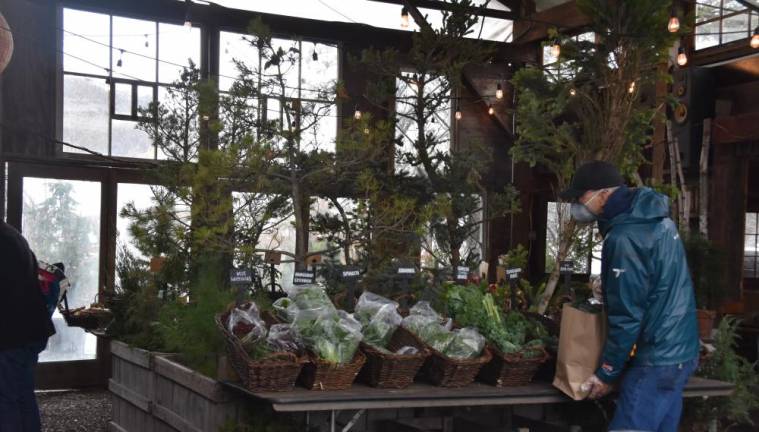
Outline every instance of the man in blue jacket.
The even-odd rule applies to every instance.
[[[46,346],[48,337],[55,333],[38,281],[38,263],[28,244],[18,231],[0,220],[0,297],[3,307],[0,313],[0,432],[40,432],[40,419],[34,391],[34,368],[38,359],[38,355]]]
[[[648,188],[629,189],[613,164],[595,160],[579,167],[569,189],[560,194],[562,198],[572,202],[571,215],[580,224],[596,222],[604,239],[602,254],[602,278],[604,298],[608,317],[608,334],[599,369],[584,385],[593,400],[609,393],[611,384],[621,378],[620,392],[610,430],[626,430],[664,432],[677,432],[682,408],[682,391],[690,375],[696,370],[699,350],[694,293],[683,246],[677,227],[671,219],[668,198]],[[637,352],[629,358],[634,345]]]

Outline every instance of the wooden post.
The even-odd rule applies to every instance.
[[[703,123],[703,130],[699,169],[699,233],[708,239],[708,192],[709,188],[708,173],[711,133],[711,119],[706,118]]]

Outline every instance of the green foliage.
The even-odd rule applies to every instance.
[[[702,309],[715,310],[720,306],[726,295],[722,278],[724,270],[724,254],[709,241],[700,234],[695,233],[681,233],[696,296],[697,307]]]
[[[715,351],[708,356],[696,374],[701,377],[733,383],[735,387],[732,395],[727,397],[710,398],[706,400],[690,400],[686,402],[684,418],[685,422],[694,423],[705,422],[715,418],[729,424],[743,424],[754,425],[750,413],[759,409],[759,374],[755,373],[756,364],[752,364],[736,353],[737,341],[738,337],[736,331],[739,321],[730,317],[724,317],[718,326],[714,344]]]
[[[391,200],[392,204],[410,206],[411,214],[426,216],[400,226],[406,235],[393,236],[408,250],[418,243],[432,259],[425,266],[454,268],[459,265],[475,265],[483,258],[479,255],[476,235],[482,223],[518,209],[513,189],[488,192],[488,211],[482,214],[483,204],[480,198],[489,190],[485,178],[492,168],[492,152],[475,139],[465,139],[453,148],[446,119],[438,113],[453,109],[450,98],[460,86],[463,69],[467,65],[484,63],[494,55],[493,50],[482,42],[462,37],[474,31],[478,18],[465,10],[474,3],[470,0],[455,0],[449,3],[451,11],[444,12],[441,28],[424,27],[412,36],[412,47],[403,56],[395,49],[380,51],[372,49],[363,51],[360,61],[373,75],[366,95],[373,104],[394,114],[396,121],[383,137],[388,157],[391,152],[394,158],[389,167],[371,172],[380,191],[407,194],[409,201]],[[381,193],[380,200],[388,197],[389,193]],[[401,186],[397,192],[389,183]]]
[[[480,287],[452,285],[447,288],[446,299],[449,313],[459,325],[475,327],[502,352],[508,354],[519,353],[523,355],[534,355],[534,348],[542,346],[549,335],[541,323],[527,318],[522,313],[515,311],[510,312],[503,316],[501,310],[496,305],[490,293],[484,293]]]
[[[224,346],[223,337],[214,324],[215,315],[229,306],[234,300],[234,294],[229,290],[217,284],[224,277],[222,268],[213,260],[199,262],[198,278],[191,282],[191,295],[189,304],[182,300],[177,300],[166,305],[161,312],[160,320],[161,324],[161,332],[167,349],[171,352],[180,353],[183,362],[202,373],[212,377],[216,375],[216,354],[223,352]]]
[[[119,252],[119,259],[116,264],[116,271],[119,281],[115,294],[108,299],[107,304],[114,315],[114,320],[107,330],[110,336],[121,340],[133,346],[152,351],[160,351],[166,349],[158,324],[161,309],[164,303],[159,297],[157,279],[146,270],[146,263],[130,252],[128,248],[123,247]]]

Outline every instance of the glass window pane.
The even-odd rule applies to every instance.
[[[746,213],[745,228],[745,234],[759,234],[759,226],[757,225],[759,222],[759,213]]]
[[[114,113],[118,115],[132,115],[132,87],[130,84],[122,83],[117,83],[114,85],[115,89],[115,93],[114,97],[115,101],[114,108]]]
[[[137,99],[138,109],[148,109],[151,103],[154,102],[154,91],[153,87],[139,86],[138,88]]]
[[[253,71],[257,71],[259,63],[258,50],[242,34],[226,32],[220,32],[220,57],[219,72],[221,76],[219,78],[219,87],[221,91],[228,91],[232,84],[239,75],[239,71],[235,61],[242,62],[246,67]]]
[[[720,17],[721,8],[721,0],[700,0],[696,5],[696,21],[700,22]]]
[[[303,45],[304,52],[302,66],[302,72],[301,79],[302,91],[301,98],[308,99],[333,100],[335,95],[335,87],[338,77],[338,48],[322,44],[314,44],[304,42]],[[317,56],[317,60],[313,59],[314,52]]]
[[[149,208],[153,205],[152,198],[153,196],[150,185],[121,183],[118,185],[117,198],[117,253],[121,253],[122,249],[126,248],[129,252],[137,257],[146,258],[133,244],[133,237],[129,229],[130,219],[122,216],[121,212],[128,204],[132,204],[136,210],[141,211]]]
[[[299,50],[299,42],[294,40],[284,39],[272,38],[272,47],[277,53],[281,49],[284,54],[278,65],[273,65],[261,71],[264,77],[262,87],[262,91],[268,94],[282,95],[282,86],[284,86],[285,96],[289,98],[294,98],[298,97],[300,55]]]
[[[301,138],[301,146],[303,150],[308,151],[317,150],[329,152],[335,152],[335,143],[337,131],[337,113],[335,104],[327,104],[308,102],[304,102],[302,106],[303,110],[301,121],[304,129]]]
[[[102,78],[101,79],[64,75],[63,126],[63,141],[104,154],[108,153],[109,91],[109,87]],[[82,151],[69,147],[63,146],[64,152],[82,153]]]
[[[749,37],[749,14],[745,13],[723,19],[723,31],[722,44],[727,43],[732,41],[744,39]]]
[[[69,306],[74,307],[89,306],[95,299],[99,284],[100,222],[100,183],[94,182],[28,178],[23,178],[23,213],[22,220],[23,232],[38,259],[50,263],[64,262],[67,276],[71,285],[68,292]],[[68,327],[60,314],[56,311],[53,318],[57,333],[49,341],[47,349],[40,355],[40,361],[59,361],[91,359],[96,357],[96,338],[80,329]]]
[[[137,158],[151,159],[155,159],[155,148],[150,138],[146,132],[136,129],[137,123],[132,121],[112,120],[112,155]]]
[[[171,83],[179,79],[184,67],[189,67],[191,60],[199,69],[200,65],[200,28],[196,27],[189,29],[183,26],[160,23],[159,28],[159,75],[160,82]]]
[[[719,44],[720,21],[715,21],[696,26],[695,29],[696,34],[695,41],[695,49],[698,50],[708,48]]]
[[[114,76],[129,79],[142,80],[152,82],[156,82],[156,51],[157,47],[155,38],[156,30],[156,22],[140,20],[113,16],[113,46],[112,52],[114,65],[113,70]],[[117,64],[119,57],[122,61],[121,67]]]
[[[109,63],[110,17],[106,15],[64,8],[63,13],[63,50],[67,55],[63,55],[63,67],[64,71],[101,75],[108,76]]]

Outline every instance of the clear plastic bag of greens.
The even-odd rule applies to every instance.
[[[322,286],[314,284],[315,285],[305,285],[294,291],[292,299],[299,310],[322,308],[321,307],[329,308],[336,310],[331,300],[326,293]]]
[[[351,314],[343,310],[337,310],[337,314],[343,324],[349,327],[352,331],[356,332],[361,333],[362,328],[362,324]]]
[[[266,340],[272,351],[287,352],[299,353],[302,351],[303,347],[294,333],[290,324],[276,324],[271,326]]]
[[[414,315],[425,316],[433,318],[438,321],[442,321],[442,316],[436,312],[428,301],[420,301],[415,304],[409,311],[409,315]]]
[[[454,334],[439,323],[435,317],[428,315],[410,315],[402,320],[402,326],[418,336],[423,341],[439,352],[443,352],[452,341]]]
[[[364,292],[360,297],[356,305],[354,315],[363,325],[367,325],[378,312],[384,307],[389,306],[396,310],[399,306],[397,302],[391,300],[376,294],[369,292]]]
[[[229,331],[241,340],[245,344],[257,341],[262,339],[266,336],[267,332],[266,326],[264,322],[260,317],[259,310],[253,302],[234,307],[230,312],[227,324]]]
[[[456,359],[468,359],[478,357],[484,348],[487,340],[475,328],[464,328],[459,330],[454,330],[452,340],[442,353],[449,357]]]
[[[385,304],[376,311],[368,323],[363,327],[364,341],[372,345],[379,347],[386,347],[391,338],[403,319],[398,312],[394,304]]]
[[[272,306],[275,312],[275,315],[280,319],[288,323],[292,323],[296,316],[299,309],[292,299],[288,297],[282,297],[273,302]]]

